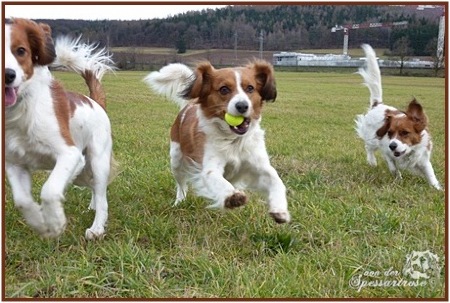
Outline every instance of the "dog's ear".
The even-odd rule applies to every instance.
[[[387,133],[389,130],[391,122],[392,116],[392,114],[389,114],[387,111],[385,118],[384,123],[376,132],[377,137],[380,139],[384,137]]]
[[[53,62],[56,57],[56,53],[54,43],[51,34],[51,29],[49,25],[43,23],[39,23],[39,27],[40,27],[43,34],[40,40],[37,45],[38,52],[37,59],[37,64],[42,65],[47,65]]]
[[[32,55],[32,63],[40,65],[47,65],[53,62],[56,57],[55,47],[51,35],[51,29],[49,25],[42,23],[38,24],[32,20],[22,19],[13,19],[13,23],[17,24],[23,28],[27,35],[30,44]]]
[[[274,71],[272,65],[271,65],[265,61],[256,61],[248,67],[255,69],[255,77],[258,85],[257,89],[262,98],[262,101],[274,102],[277,96],[276,83],[274,75]]]
[[[417,101],[415,97],[410,103],[406,112],[407,117],[414,123],[414,128],[417,133],[421,133],[422,131],[426,129],[428,122],[427,116],[425,114],[422,107]]]
[[[198,64],[196,69],[194,73],[194,76],[190,84],[182,94],[183,98],[190,99],[201,98],[209,94],[210,90],[211,90],[212,80],[211,78],[214,70],[214,67],[208,62],[203,62]]]

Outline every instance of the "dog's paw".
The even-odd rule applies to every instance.
[[[54,205],[48,205],[44,204],[42,208],[42,213],[45,224],[45,230],[39,232],[43,238],[55,238],[59,236],[65,229],[67,221],[65,216],[64,211],[60,202],[59,202]]]
[[[91,228],[87,228],[85,234],[85,238],[88,240],[103,239],[105,234],[105,232],[103,228],[100,230],[95,230]]]
[[[243,193],[239,192],[237,192],[232,195],[226,198],[224,202],[225,209],[226,208],[232,209],[235,208],[242,206],[246,204],[248,200],[247,196]]]
[[[440,191],[444,191],[443,190],[442,186],[438,183],[435,183],[431,185],[436,189]]]
[[[270,212],[271,217],[273,218],[275,222],[281,224],[290,222],[290,215],[288,211],[281,211],[279,212]]]

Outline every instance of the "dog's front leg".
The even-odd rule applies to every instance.
[[[388,166],[388,168],[391,173],[395,178],[400,180],[402,179],[402,175],[400,171],[397,167],[396,164],[393,159],[392,160],[389,154],[383,154],[384,157]]]
[[[247,203],[248,198],[244,193],[234,188],[232,184],[223,177],[225,164],[215,161],[209,161],[209,164],[203,167],[201,174],[200,182],[195,182],[194,186],[199,195],[213,200],[215,202],[208,208],[228,208],[230,209],[242,206]]]
[[[47,227],[47,232],[42,236],[49,237],[56,237],[63,232],[66,224],[66,218],[62,204],[66,187],[80,172],[84,166],[84,158],[79,150],[75,146],[66,147],[58,153],[59,155],[56,160],[56,164],[49,177],[43,186],[41,194],[42,206],[42,211],[45,223]]]
[[[418,165],[418,169],[423,175],[426,178],[430,185],[431,185],[438,190],[442,190],[442,188],[440,184],[435,175],[434,170],[430,161],[428,161],[422,166],[423,165]]]
[[[255,174],[254,182],[251,186],[255,188],[266,196],[267,198],[269,208],[269,212],[273,219],[278,223],[286,223],[290,221],[290,214],[288,210],[288,205],[286,195],[286,188],[275,169],[270,165],[268,157],[252,164],[255,169]]]
[[[6,170],[8,178],[12,191],[13,198],[16,208],[20,210],[27,224],[40,234],[45,234],[47,229],[46,228],[41,210],[41,206],[34,201],[32,195],[32,184],[30,172],[25,168],[10,163],[6,163]]]

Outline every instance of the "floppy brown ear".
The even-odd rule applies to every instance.
[[[40,65],[47,65],[53,62],[56,58],[55,45],[53,44],[52,33],[50,26],[46,24],[42,23],[38,24],[34,21],[23,19],[14,19],[14,23],[17,23],[23,26],[27,34],[33,56],[33,63]]]
[[[205,96],[210,93],[212,83],[211,82],[211,78],[214,67],[208,62],[203,62],[198,64],[194,74],[195,75],[191,83],[182,94],[184,98],[188,99],[201,98]]]
[[[271,65],[265,61],[256,61],[249,67],[255,69],[255,77],[257,81],[258,85],[257,89],[262,98],[262,101],[274,102],[277,96],[276,83],[274,75],[274,71],[272,65]]]
[[[415,131],[419,133],[426,129],[428,122],[427,116],[425,114],[422,107],[417,101],[415,97],[410,103],[406,112],[407,117],[411,120],[413,121]]]
[[[49,25],[42,23],[38,24],[42,30],[43,34],[38,46],[38,51],[37,64],[42,65],[47,65],[51,63],[55,60],[56,56],[55,46],[54,45],[53,40],[51,36],[51,29]]]
[[[53,62],[56,57],[56,54],[53,41],[51,37],[51,29],[49,25],[41,23],[39,24],[31,20],[24,19],[18,18],[14,18],[13,23],[23,28],[23,29],[27,35],[30,45],[32,53],[32,59],[33,63],[40,65],[47,65]]]
[[[392,115],[386,115],[383,126],[379,128],[376,132],[377,137],[380,139],[384,137],[387,133],[389,131]]]

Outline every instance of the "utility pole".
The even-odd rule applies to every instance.
[[[438,37],[437,48],[437,56],[439,67],[442,65],[443,61],[444,50],[445,30],[445,12],[444,10],[440,18],[439,27]]]
[[[261,61],[263,58],[263,39],[264,41],[263,34],[263,29],[262,31],[261,29],[259,38],[260,46],[260,50],[259,48],[260,56]]]

